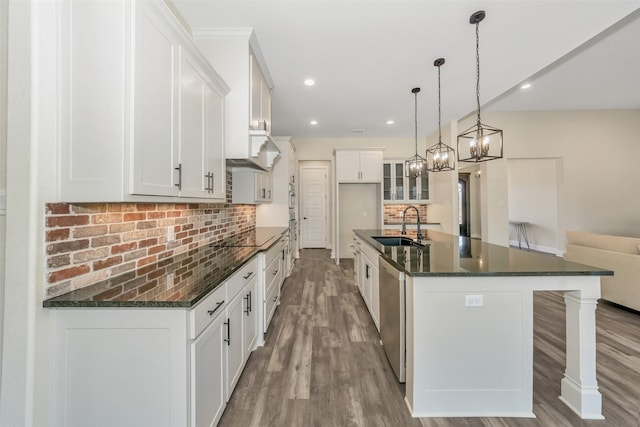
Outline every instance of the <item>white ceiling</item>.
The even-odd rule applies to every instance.
[[[350,0],[296,0],[272,1],[172,0],[191,28],[215,28],[252,27],[255,31],[274,83],[272,94],[272,134],[299,137],[412,137],[414,133],[414,101],[411,88],[422,87],[418,99],[418,134],[424,136],[437,130],[437,70],[432,61],[443,56],[447,61],[442,67],[442,123],[460,118],[475,110],[475,26],[469,23],[469,15],[478,10],[485,10],[487,15],[480,25],[481,99],[492,110],[537,110],[587,108],[640,108],[640,0],[490,0],[486,1],[430,0]],[[524,81],[531,81],[532,87],[526,91],[513,90]],[[306,87],[302,82],[310,76],[316,80],[316,86]],[[318,126],[309,125],[309,120],[318,120]],[[391,126],[385,124],[390,118],[397,122]],[[354,129],[364,129],[364,133],[353,134]]]

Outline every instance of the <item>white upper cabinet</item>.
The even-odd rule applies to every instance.
[[[367,182],[380,183],[383,179],[383,169],[382,165],[383,157],[383,153],[382,149],[377,148],[373,149],[335,149],[336,165],[336,172],[337,182]]]
[[[59,92],[60,116],[60,176],[59,197],[61,201],[79,202],[138,201],[165,201],[167,196],[206,200],[216,199],[224,200],[226,186],[224,144],[225,97],[229,88],[198,50],[188,34],[163,1],[100,2],[59,2],[60,21],[58,61],[62,78]]]
[[[271,90],[273,84],[254,32],[250,29],[211,29],[201,28],[193,30],[195,42],[207,59],[225,80],[231,89],[227,97],[227,106],[225,121],[227,131],[225,152],[231,166],[248,167],[269,170],[280,153],[271,136]]]
[[[251,55],[251,109],[250,129],[255,130],[265,130],[270,136],[271,132],[271,101],[270,84],[264,76],[255,55]]]

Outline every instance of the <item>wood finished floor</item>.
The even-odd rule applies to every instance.
[[[597,313],[597,371],[600,390],[603,396],[604,421],[582,421],[558,399],[564,367],[564,304],[560,292],[539,292],[534,299],[534,411],[536,419],[508,418],[411,418],[404,402],[404,386],[398,383],[387,361],[374,325],[353,281],[353,264],[347,260],[337,267],[329,257],[329,250],[307,249],[302,251],[291,276],[283,284],[281,301],[266,337],[265,346],[253,352],[218,426],[421,426],[426,427],[533,426],[640,427],[640,314],[626,311],[607,303],[599,303]]]

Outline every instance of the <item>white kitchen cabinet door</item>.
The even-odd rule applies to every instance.
[[[382,151],[360,151],[360,162],[361,180],[366,181],[381,182],[383,177],[382,176],[383,172],[382,167],[383,155]]]
[[[370,308],[372,317],[377,330],[380,331],[380,307],[379,284],[379,270],[378,266],[374,264],[371,269],[371,306]]]
[[[178,183],[180,194],[189,197],[206,197],[207,193],[205,189],[207,183],[205,166],[204,115],[204,93],[205,81],[193,59],[183,52],[181,60],[180,75],[180,83],[179,164],[180,170]]]
[[[155,7],[140,4],[140,10],[136,13],[135,36],[135,76],[134,131],[131,194],[174,196],[178,195],[178,187],[174,185],[178,177],[177,139],[176,128],[178,110],[177,93],[177,81],[174,76],[178,75],[178,60],[180,49],[176,32]]]
[[[359,181],[360,173],[360,169],[359,165],[360,159],[360,153],[357,151],[338,151],[336,154],[336,177],[338,182],[346,182]]]
[[[271,125],[271,97],[269,85],[264,76],[256,59],[255,55],[250,55],[251,61],[250,65],[251,81],[251,86],[250,90],[251,96],[251,108],[250,129],[257,130],[266,130],[270,135]],[[264,122],[264,127],[261,126]]]
[[[244,295],[240,292],[231,302],[227,307],[227,319],[225,323],[226,330],[225,335],[225,345],[227,353],[226,365],[227,377],[225,391],[225,399],[228,401],[242,372],[247,355],[243,355],[243,337]]]
[[[205,173],[212,175],[206,177],[208,186],[208,193],[210,198],[222,200],[226,200],[226,179],[225,148],[224,135],[225,137],[224,120],[224,116],[225,94],[217,88],[205,81],[204,90],[204,143]]]
[[[245,301],[243,329],[243,344],[245,359],[249,358],[250,353],[255,349],[258,337],[258,284],[257,275],[250,282],[250,283],[246,285],[242,293],[244,301]]]
[[[180,169],[179,184],[180,196],[185,197],[210,198],[223,200],[226,195],[226,177],[224,173],[224,132],[223,128],[224,112],[224,95],[208,79],[197,59],[191,56],[185,50],[181,59],[180,76],[180,116],[179,165]]]
[[[257,61],[254,55],[250,55],[250,74],[251,78],[250,93],[250,119],[249,128],[255,130],[260,130],[259,123],[262,118],[262,110],[261,112],[262,104],[262,84],[263,78]]]
[[[191,427],[211,427],[216,425],[222,414],[226,405],[225,385],[226,381],[226,371],[227,345],[224,340],[227,333],[226,316],[220,314],[191,345],[192,368],[191,373]]]

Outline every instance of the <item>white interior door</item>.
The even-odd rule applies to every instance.
[[[300,220],[301,234],[301,248],[326,248],[327,240],[327,180],[328,170],[324,167],[302,167],[301,172],[301,216]]]

